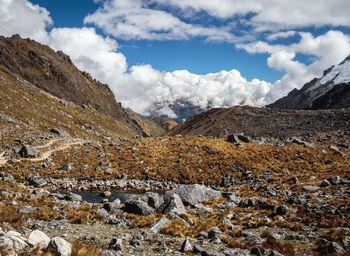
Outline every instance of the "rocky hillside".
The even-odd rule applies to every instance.
[[[195,135],[212,136],[220,138],[225,138],[230,134],[238,134],[242,133],[249,136],[258,137],[271,137],[280,138],[294,136],[307,136],[319,132],[332,132],[340,130],[346,133],[350,132],[349,122],[350,118],[350,110],[283,110],[262,108],[258,108],[243,106],[244,107],[221,108],[216,108],[200,114],[191,118],[182,124],[172,129],[168,135],[174,135],[178,134],[185,135]]]
[[[285,97],[278,100],[274,103],[267,106],[271,108],[290,109],[333,109],[350,108],[350,55],[341,64],[332,67],[325,71],[323,77],[314,79],[305,85],[299,90],[295,89],[292,91]]]
[[[0,36],[0,66],[4,72],[16,79],[23,79],[52,95],[79,105],[84,105],[95,109],[114,118],[131,129],[136,133],[142,135],[143,133],[142,128],[127,115],[120,103],[116,102],[115,97],[108,85],[99,82],[93,79],[88,73],[78,70],[67,55],[60,51],[56,52],[47,46],[41,44],[29,39],[22,39],[17,34],[9,38]]]

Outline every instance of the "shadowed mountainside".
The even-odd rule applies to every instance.
[[[174,135],[178,134],[185,135],[198,135],[220,137],[227,137],[228,134],[235,133],[244,133],[245,135],[261,137],[277,137],[300,136],[304,136],[312,133],[338,131],[336,130],[350,131],[349,125],[350,115],[350,110],[285,110],[262,108],[258,108],[243,106],[244,107],[221,108],[215,108],[195,116],[170,131],[168,135]]]

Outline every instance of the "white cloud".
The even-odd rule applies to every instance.
[[[107,33],[117,38],[127,39],[168,40],[180,40],[187,39],[198,36],[204,37],[212,41],[237,41],[237,38],[224,27],[219,28],[213,27],[206,27],[198,25],[189,24],[184,22],[170,13],[162,10],[152,9],[143,0],[109,0],[104,2],[102,7],[101,7],[94,13],[87,16],[84,20],[85,23],[92,23],[101,28]]]
[[[350,37],[339,31],[334,31],[330,30],[326,34],[315,37],[310,33],[299,33],[301,37],[300,42],[289,45],[272,45],[261,41],[248,44],[240,44],[236,47],[245,49],[248,53],[269,53],[270,55],[267,61],[268,66],[275,69],[285,71],[285,75],[271,87],[271,91],[266,95],[266,102],[270,103],[285,95],[294,88],[298,88],[298,89],[315,77],[320,77],[323,71],[331,66],[340,62],[350,54]],[[313,60],[311,64],[306,65],[296,60],[295,59],[296,54],[302,54],[312,56]]]
[[[49,25],[53,24],[53,22],[49,15],[49,13],[46,9],[33,4],[26,0],[0,0],[0,34],[6,36],[10,36],[15,33],[22,35],[22,37],[30,37],[39,41],[45,39],[46,35],[46,31],[45,28]]]
[[[297,32],[295,31],[282,31],[280,32],[274,33],[267,36],[266,39],[270,41],[273,41],[281,38],[283,38],[281,39],[286,38],[294,36]]]
[[[170,4],[188,12],[195,12],[206,11],[209,15],[224,19],[231,18],[238,15],[255,14],[244,22],[254,27],[256,31],[275,31],[280,29],[297,28],[303,28],[311,26],[316,26],[316,27],[328,25],[335,26],[350,26],[350,17],[347,12],[350,8],[350,1],[346,0],[293,0],[247,0],[243,1],[237,0],[194,0],[190,1],[186,0],[155,0],[151,1],[166,5]]]

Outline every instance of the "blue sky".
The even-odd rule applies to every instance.
[[[147,114],[155,103],[163,104],[162,114],[174,115],[167,104],[184,100],[204,108],[210,107],[232,106],[242,104],[257,106],[263,106],[276,100],[295,88],[300,88],[307,82],[322,75],[322,71],[338,63],[350,54],[350,17],[348,13],[350,2],[346,0],[296,0],[292,1],[286,0],[198,0],[194,1],[180,0],[0,0],[0,34],[7,36],[17,33],[24,37],[29,37],[70,55],[73,61],[80,69],[85,70],[101,81],[108,84],[115,94],[117,100],[139,112]]]
[[[116,38],[120,46],[120,50],[127,58],[129,65],[151,64],[155,68],[162,71],[167,71],[171,72],[177,70],[185,69],[197,74],[215,73],[224,70],[238,69],[246,79],[259,78],[271,82],[273,82],[282,77],[283,73],[279,71],[269,68],[266,63],[267,54],[262,54],[251,56],[241,49],[236,49],[232,43],[220,42],[206,42],[200,38],[195,38],[191,40],[154,41],[146,40],[124,40]],[[96,3],[92,0],[29,0],[34,4],[38,4],[49,11],[54,22],[54,27],[72,27],[93,26],[90,24],[84,24],[84,17],[89,14],[92,14],[101,4]],[[211,22],[222,23],[216,19],[213,19]],[[104,34],[100,29],[96,28],[98,33]]]

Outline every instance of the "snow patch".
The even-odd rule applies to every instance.
[[[349,83],[350,81],[350,61],[346,61],[346,62],[340,65],[335,66],[327,75],[323,77],[320,81],[321,84],[325,84],[331,81],[333,81],[334,84]]]

